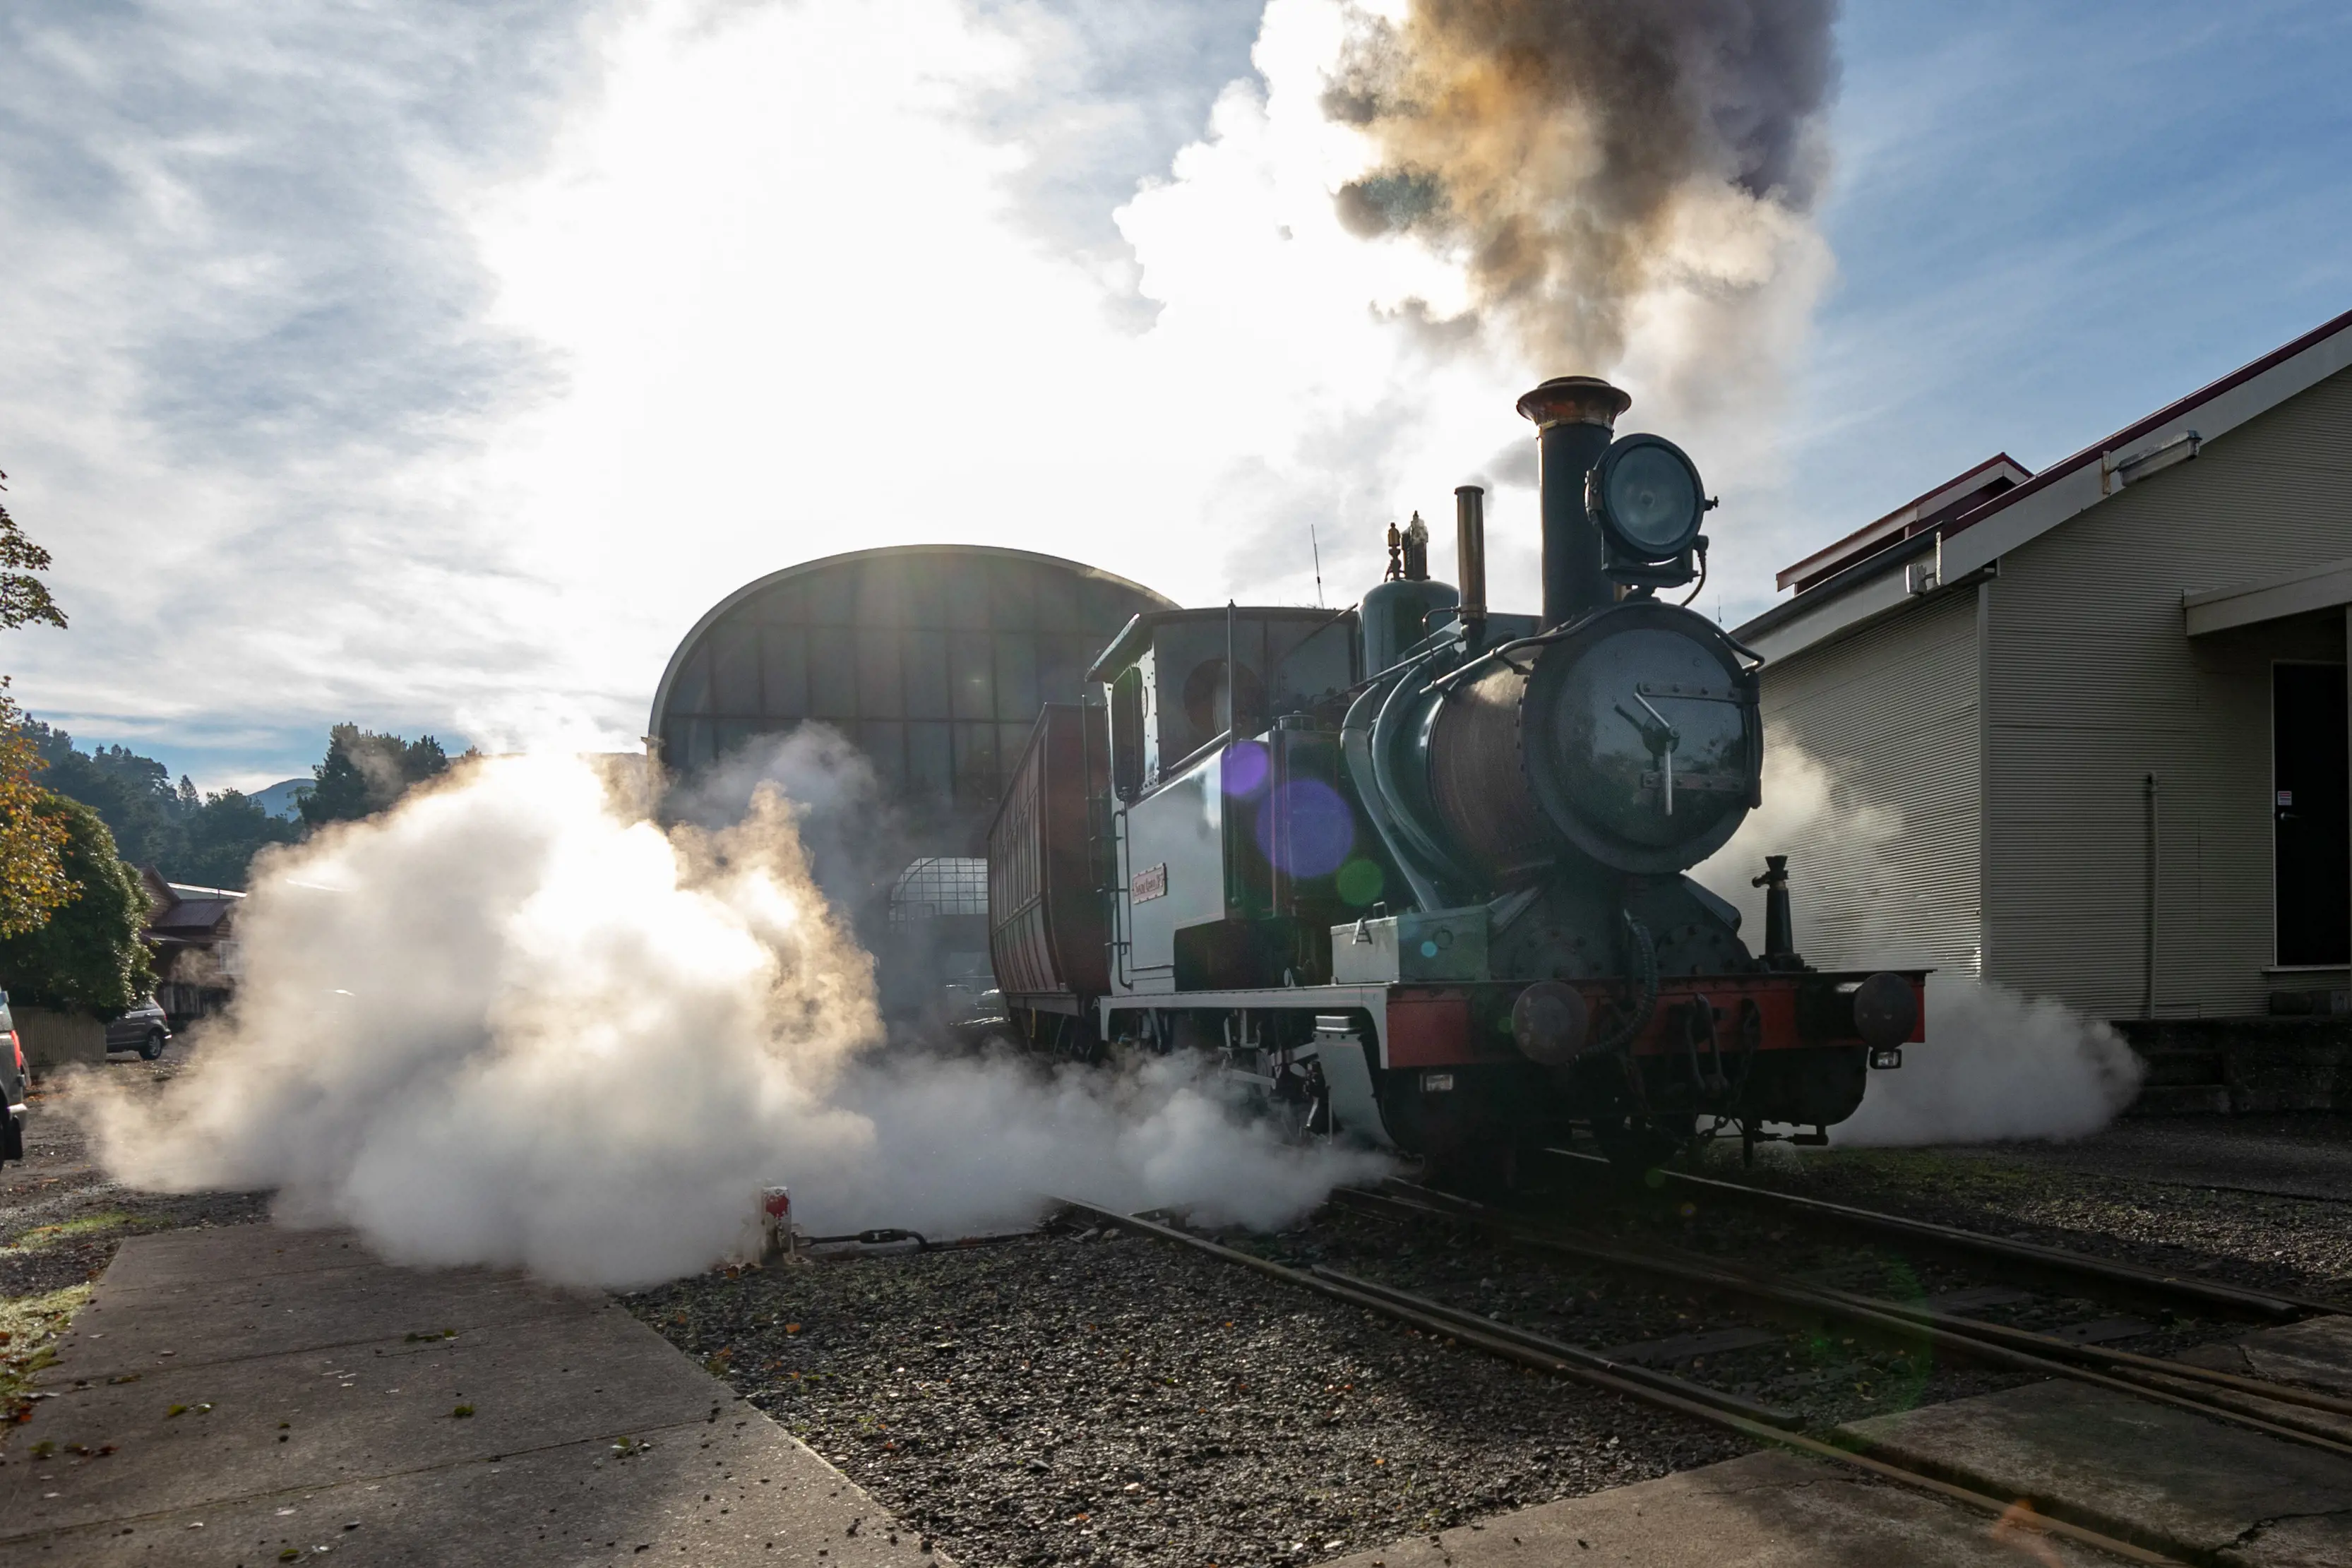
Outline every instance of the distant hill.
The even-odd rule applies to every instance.
[[[300,816],[299,805],[299,793],[309,791],[317,783],[313,778],[289,779],[248,794],[248,798],[269,816],[287,821],[299,821]]]

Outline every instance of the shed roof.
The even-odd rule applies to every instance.
[[[1795,596],[1746,622],[1736,634],[1768,657],[1785,656],[1897,609],[1913,596],[1903,566],[1932,546],[1939,553],[1937,580],[1950,583],[2069,520],[2153,470],[2195,455],[2201,444],[2246,423],[2352,364],[2352,311],[2347,311],[2235,371],[1988,497],[1957,508],[1925,528],[1895,523],[1907,508],[1899,509],[1780,574],[1782,585],[1799,584]],[[1966,474],[1921,497],[1916,507],[1968,479]],[[1898,549],[1906,538],[1922,541],[1915,549]]]
[[[239,900],[235,897],[184,899],[155,914],[151,920],[149,929],[159,934],[168,934],[184,937],[214,933],[231,918]]]
[[[2183,595],[2186,632],[2192,637],[2310,612],[2352,605],[2352,559],[2311,567],[2261,581]]]

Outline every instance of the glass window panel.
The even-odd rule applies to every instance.
[[[866,561],[860,575],[856,610],[857,622],[862,626],[894,626],[903,624],[909,619],[908,599],[908,561],[894,557]]]
[[[751,716],[761,713],[759,652],[756,627],[731,616],[712,629],[709,639],[711,678],[711,706],[713,712],[732,716]]]
[[[857,602],[859,570],[856,562],[846,566],[824,568],[809,573],[799,580],[804,595],[804,615],[809,625],[840,626],[853,623]]]
[[[771,625],[761,628],[762,675],[762,715],[772,719],[800,719],[810,712],[806,653],[808,633],[803,628]]]
[[[1086,623],[1091,629],[1099,630],[1107,640],[1146,605],[1130,589],[1100,578],[1089,578],[1083,585]]]
[[[1055,636],[1055,643],[1058,656],[1069,671],[1069,690],[1073,695],[1066,698],[1054,694],[1049,687],[1047,700],[1076,700],[1076,694],[1086,688],[1086,672],[1108,644],[1108,637],[1097,637],[1089,632],[1078,633],[1064,632]]]
[[[1029,724],[1001,724],[998,728],[999,795],[1009,783],[1010,776],[1017,766],[1035,725],[1034,718]]]
[[[993,653],[991,637],[985,632],[959,632],[950,633],[949,667],[951,685],[951,712],[959,719],[993,719]]]
[[[709,644],[707,638],[698,643],[684,661],[672,685],[667,711],[682,715],[698,715],[709,712]]]
[[[904,786],[907,775],[904,726],[898,722],[867,720],[860,723],[855,732],[856,743],[872,763],[886,787],[894,792]]]
[[[1034,721],[1039,706],[1036,637],[1032,632],[999,632],[995,635],[996,716],[1000,721],[1019,722],[1024,730]]]
[[[951,717],[950,646],[947,632],[918,628],[904,632],[902,671],[907,715],[911,718],[941,719]]]
[[[943,568],[941,586],[944,601],[944,623],[951,628],[978,629],[988,625],[989,594],[985,563],[970,559],[940,558]]]
[[[746,720],[721,719],[710,722],[715,755],[721,760],[736,755],[762,732],[756,723]]]
[[[993,801],[998,796],[996,727],[990,723],[958,723],[955,727],[955,792],[959,802],[976,805]]]
[[[812,631],[808,640],[811,717],[837,722],[855,718],[857,713],[853,639],[841,630],[829,628]]]
[[[682,767],[691,768],[704,767],[715,760],[712,724],[709,719],[694,718],[686,723],[686,739]]]
[[[861,626],[855,634],[857,655],[858,712],[871,717],[897,717],[904,712],[899,667],[900,634],[897,627],[870,625]]]
[[[990,562],[991,624],[1000,630],[1026,630],[1037,623],[1034,580],[1041,569],[1028,562],[1014,560],[998,560]]]
[[[795,624],[804,622],[806,615],[804,578],[796,577],[765,590],[753,602],[746,606],[755,619],[768,624]]]
[[[1062,628],[1079,623],[1082,600],[1079,576],[1066,570],[1039,568],[1034,574],[1033,585],[1035,597],[1034,623],[1040,628]]]
[[[946,624],[947,584],[952,571],[951,558],[928,553],[906,558],[904,562],[907,624],[919,627],[939,627]]]
[[[1038,659],[1036,677],[1039,703],[1078,702],[1082,690],[1081,675],[1084,666],[1073,659],[1070,649],[1072,640],[1065,636],[1041,634],[1034,639]]]
[[[905,726],[908,758],[907,779],[910,794],[942,800],[953,795],[953,753],[950,725],[942,722],[912,722]]]

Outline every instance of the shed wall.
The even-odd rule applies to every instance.
[[[2147,979],[2148,826],[2143,779],[2158,777],[2156,1001],[2159,1015],[2210,1016],[2261,1012],[2273,957],[2270,669],[2274,658],[2344,659],[2342,618],[2315,616],[2192,640],[2185,634],[2182,593],[2245,582],[2343,558],[2352,541],[2352,375],[2340,373],[2204,446],[2201,456],[2146,478],[2000,559],[1999,580],[1987,585],[1988,824],[1986,973],[2003,983],[2110,1018],[2138,1014]]]
[[[1767,732],[1767,813],[1803,814],[1806,761],[1828,774],[1827,809],[1790,824],[1787,841],[1758,847],[1790,853],[1797,943],[1808,960],[1823,967],[1934,967],[1973,973],[1978,947],[1979,720],[1977,603],[1972,588],[1943,592],[1853,635],[1766,664],[1761,693]]]

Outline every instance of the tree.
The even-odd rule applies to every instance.
[[[150,903],[137,874],[119,856],[111,835],[94,809],[64,796],[44,791],[42,812],[58,822],[64,836],[61,861],[72,892],[38,928],[0,939],[0,981],[16,1001],[108,1018],[131,1007],[149,993],[154,979],[142,935],[150,916]]]
[[[448,758],[436,737],[426,734],[412,743],[394,734],[362,731],[354,723],[334,725],[326,758],[312,769],[318,783],[299,802],[305,824],[314,830],[330,822],[362,819],[391,807],[413,786],[447,771]]]
[[[267,844],[292,842],[301,832],[296,823],[271,816],[248,796],[233,789],[206,795],[200,803],[187,809],[183,819],[183,846],[170,873],[172,879],[216,887],[244,889],[252,858]],[[184,778],[184,802],[192,792]]]
[[[204,796],[184,775],[175,788],[163,763],[119,746],[95,747],[86,753],[77,748],[70,734],[35,720],[23,726],[47,767],[43,780],[49,789],[95,808],[113,835],[121,857],[134,864],[153,865],[170,880],[242,890],[251,859],[264,845],[294,841],[300,831],[295,823],[271,817],[243,794],[233,790]]]
[[[28,734],[5,678],[0,678],[0,940],[37,929],[73,892],[61,859],[67,837],[63,823],[41,809],[47,794],[33,779],[44,765],[34,739]]]
[[[23,730],[24,716],[8,690],[8,679],[0,676],[0,939],[35,930],[73,891],[62,862],[66,830],[42,808],[45,793],[33,779],[43,764],[37,747]],[[37,622],[65,629],[67,619],[36,573],[51,567],[47,552],[26,538],[5,507],[0,505],[0,631]]]
[[[47,551],[26,538],[4,507],[0,505],[0,630],[12,630],[38,622],[62,630],[68,627],[67,616],[55,603],[47,586],[34,574],[49,570],[53,562]]]

